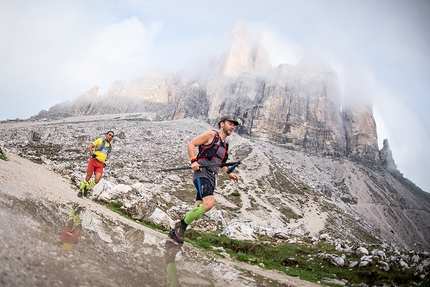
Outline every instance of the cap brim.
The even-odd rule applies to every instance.
[[[228,121],[232,122],[235,126],[239,126],[240,125],[238,121],[232,119],[226,118],[222,118],[219,122],[218,124],[224,121]]]

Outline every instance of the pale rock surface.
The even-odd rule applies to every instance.
[[[357,254],[361,254],[368,255],[369,253],[369,251],[364,247],[359,247],[356,251]]]

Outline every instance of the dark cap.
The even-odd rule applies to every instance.
[[[219,120],[218,125],[220,128],[220,123],[225,121],[227,120],[231,122],[236,126],[239,126],[240,125],[238,121],[233,119],[235,118],[231,116],[224,116]]]

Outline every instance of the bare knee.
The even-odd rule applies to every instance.
[[[97,184],[101,179],[102,175],[98,173],[96,173],[95,176],[94,182]]]
[[[203,206],[206,212],[207,212],[213,208],[215,204],[215,202],[213,201],[209,201],[205,202],[204,200],[203,205]]]

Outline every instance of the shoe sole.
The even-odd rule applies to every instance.
[[[77,196],[80,197],[82,197],[82,192],[80,192],[82,191],[78,192]]]
[[[179,244],[183,244],[184,242],[184,241],[180,239],[177,235],[176,231],[173,229],[172,228],[168,235],[169,237],[170,238],[175,241],[175,242]]]
[[[178,233],[176,229],[175,230],[175,235],[178,240],[182,245],[184,241],[184,240]]]

